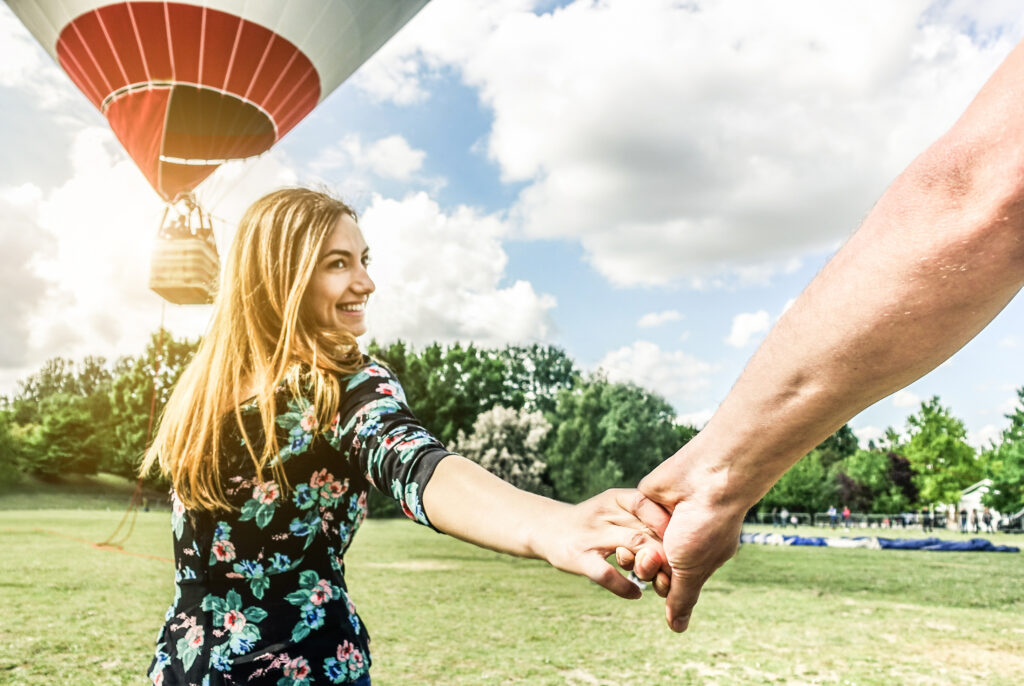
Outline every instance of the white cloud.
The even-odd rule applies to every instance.
[[[424,151],[412,148],[402,135],[392,135],[365,144],[359,135],[352,134],[345,137],[335,145],[325,148],[315,160],[310,164],[310,168],[317,173],[344,168],[356,171],[369,171],[381,178],[408,181],[421,169],[426,155]]]
[[[46,296],[33,312],[30,345],[37,360],[58,354],[75,358],[88,354],[114,355],[140,351],[149,335],[160,323],[160,299],[148,289],[149,255],[162,213],[161,201],[105,128],[86,128],[76,134],[69,155],[72,177],[39,199],[34,213],[38,229],[55,237],[54,248],[38,261],[37,272],[51,284]],[[205,312],[172,307],[169,319],[172,323],[194,320],[189,329],[195,331],[205,319]]]
[[[473,341],[479,344],[496,346],[511,342],[540,342],[549,340],[554,330],[549,311],[557,304],[552,296],[535,292],[530,282],[518,281],[505,287],[502,283],[508,258],[500,243],[508,228],[498,216],[485,216],[468,207],[460,207],[447,214],[423,192],[398,200],[375,196],[369,208],[362,213],[360,223],[372,254],[370,273],[378,286],[368,308],[369,335],[385,341],[400,338],[418,345],[434,342]]]
[[[760,283],[793,266],[790,257],[828,248],[849,234],[887,184],[921,149],[949,126],[1013,44],[1015,34],[990,32],[975,39],[962,15],[975,10],[963,3],[934,12],[928,0],[871,4],[799,1],[784,12],[756,0],[728,0],[699,4],[660,0],[581,0],[538,16],[526,1],[449,0],[430,4],[373,65],[377,73],[390,64],[406,79],[427,78],[447,66],[454,67],[495,116],[486,149],[507,181],[525,183],[513,216],[526,236],[576,238],[595,268],[617,285],[662,284],[727,275]],[[1012,4],[985,11],[991,22],[1018,17]]]
[[[421,85],[421,63],[416,55],[401,52],[400,32],[351,77],[351,81],[374,100],[380,102],[389,102],[399,105],[407,106],[423,102],[429,97],[428,91]]]
[[[430,3],[408,24],[393,37],[353,75],[351,82],[373,99],[405,106],[425,102],[429,97],[429,89],[423,81],[430,81],[444,65],[461,63],[477,50],[498,25],[511,17],[531,11],[536,4],[530,0],[447,0]]]
[[[609,380],[615,382],[631,382],[655,392],[679,405],[708,388],[710,384],[710,376],[715,370],[714,366],[682,351],[665,351],[652,342],[640,340],[631,345],[607,353],[597,366],[605,372]]]
[[[675,310],[667,310],[660,312],[654,312],[645,314],[637,321],[637,326],[643,328],[649,328],[659,326],[669,322],[678,321],[682,319],[682,314]]]
[[[792,258],[787,260],[763,262],[758,264],[736,266],[735,271],[736,280],[740,286],[769,286],[772,279],[776,274],[792,274],[799,270],[803,263],[800,259]]]
[[[909,390],[905,389],[898,391],[891,396],[891,402],[894,407],[915,407],[919,406],[921,402],[921,398],[917,395]]]
[[[1006,335],[999,339],[998,344],[1000,347],[1014,349],[1020,347],[1021,343],[1020,337],[1015,335]]]
[[[0,8],[0,86],[18,89],[29,95],[44,109],[54,109],[80,98],[71,81],[29,33],[8,7],[4,6]]]
[[[1005,415],[1011,414],[1017,411],[1021,406],[1021,399],[1015,394],[1008,397],[997,407],[1000,414]]]
[[[885,435],[885,430],[875,426],[867,426],[852,429],[858,440],[859,444],[862,448],[866,448],[870,441],[875,441],[876,445]]]
[[[20,187],[0,189],[0,252],[4,265],[0,272],[0,290],[4,295],[0,303],[0,370],[20,370],[30,359],[30,342],[32,314],[44,299],[51,282],[39,275],[37,268],[40,259],[54,249],[53,234],[39,230],[34,220],[34,212],[41,194],[39,189],[29,184]]]
[[[992,424],[988,424],[976,431],[969,431],[967,437],[967,442],[977,449],[986,449],[990,448],[992,443],[998,442],[1001,437],[1002,429]]]
[[[734,316],[730,333],[723,341],[734,348],[742,348],[755,339],[758,335],[768,331],[770,327],[770,317],[767,311],[761,310],[753,313],[741,313]]]
[[[698,429],[703,429],[704,427],[714,414],[715,409],[701,409],[694,412],[684,413],[677,415],[676,420],[677,424],[692,426]]]

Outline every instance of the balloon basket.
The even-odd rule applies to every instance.
[[[172,205],[166,209],[160,231],[154,243],[149,284],[151,289],[169,302],[182,305],[207,304],[213,301],[219,270],[219,261],[209,216],[202,212],[192,199],[188,197],[185,201],[185,211],[171,216]]]

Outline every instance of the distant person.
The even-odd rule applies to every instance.
[[[960,533],[968,533],[968,512],[966,508],[962,508],[959,513],[960,519]]]
[[[780,525],[780,516],[777,508],[773,507],[771,512],[772,524],[773,528],[778,528]]]
[[[837,509],[834,505],[830,505],[827,512],[829,518],[830,526],[833,530],[837,528],[838,513]]]
[[[926,508],[921,508],[920,516],[922,527],[922,531],[926,533],[933,531],[933,521],[931,512]]]
[[[843,522],[846,529],[850,529],[851,515],[851,509],[847,506],[845,504],[842,513]]]
[[[644,546],[660,554],[660,545],[636,515],[664,530],[668,514],[633,490],[608,491],[578,505],[568,505],[516,489],[469,460],[452,454],[416,420],[392,371],[361,354],[355,339],[367,331],[363,311],[375,287],[367,271],[369,252],[351,208],[321,192],[287,188],[264,196],[247,210],[235,235],[207,334],[175,388],[141,471],[145,475],[156,462],[172,482],[176,594],[160,633],[148,676],[154,684],[370,684],[368,632],[348,594],[342,558],[366,513],[367,491],[372,483],[397,501],[406,515],[421,524],[493,550],[544,560],[561,569],[586,576],[622,597],[639,597],[640,591],[604,559],[618,549],[630,558]]]
[[[993,517],[991,512],[989,508],[985,506],[983,513],[982,518],[984,526],[986,532],[991,533],[995,533],[995,530],[993,526]]]

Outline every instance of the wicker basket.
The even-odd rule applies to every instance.
[[[212,302],[219,270],[219,261],[215,246],[211,241],[201,237],[156,238],[151,265],[150,288],[168,301],[177,304],[206,304]]]

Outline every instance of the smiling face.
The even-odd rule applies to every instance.
[[[375,285],[367,273],[368,249],[358,226],[349,214],[343,214],[323,243],[314,273],[304,297],[303,307],[316,324],[324,329],[347,331],[356,337],[366,333],[365,308],[369,296],[375,289]]]

